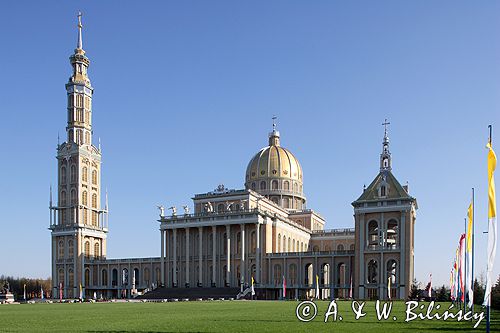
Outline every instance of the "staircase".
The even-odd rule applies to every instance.
[[[136,299],[184,299],[195,300],[200,298],[205,300],[210,298],[217,299],[223,298],[227,299],[231,298],[235,298],[240,290],[239,288],[195,288],[171,288],[159,287],[144,294],[137,297]]]
[[[244,291],[237,294],[236,299],[240,299],[245,297],[246,296],[250,293],[251,293],[252,288],[250,287],[249,287],[244,290]]]

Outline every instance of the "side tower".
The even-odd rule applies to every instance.
[[[57,299],[62,290],[64,298],[79,298],[80,285],[84,291],[91,278],[91,273],[89,269],[84,267],[86,262],[106,257],[107,217],[107,197],[105,207],[101,210],[101,152],[99,148],[92,145],[92,100],[93,90],[87,73],[90,62],[86,55],[82,45],[81,12],[78,16],[78,37],[77,46],[70,58],[73,71],[66,86],[67,96],[67,141],[57,146],[58,175],[57,196],[56,202],[52,202],[52,189],[50,197],[50,225],[52,244],[52,267],[53,297]]]
[[[355,297],[362,299],[389,299],[388,290],[390,286],[391,299],[404,299],[408,297],[414,273],[414,226],[416,218],[417,203],[415,198],[409,195],[408,186],[402,186],[392,173],[392,167],[391,154],[389,148],[389,138],[387,134],[387,124],[386,120],[383,142],[383,148],[380,158],[380,172],[357,200],[353,202],[355,223],[355,287]]]

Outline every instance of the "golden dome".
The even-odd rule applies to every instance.
[[[288,209],[298,210],[302,209],[305,202],[305,198],[303,194],[303,178],[302,169],[296,157],[288,150],[280,146],[279,132],[275,130],[269,134],[269,146],[262,148],[250,161],[246,170],[246,178],[245,187],[256,191],[272,200],[279,205]]]

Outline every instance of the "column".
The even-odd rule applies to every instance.
[[[213,243],[212,250],[212,287],[215,287],[216,285],[216,226],[212,226]]]
[[[257,283],[261,284],[261,257],[260,238],[260,223],[257,223],[256,226],[256,277]]]
[[[165,265],[165,232],[164,230],[160,230],[161,236],[161,283],[163,287],[165,284],[165,269],[164,271]]]
[[[189,228],[187,228],[185,229],[186,235],[186,256],[185,265],[186,265],[185,269],[185,273],[186,277],[185,284],[186,287],[189,287],[190,284],[189,283],[190,279],[189,274],[190,270],[189,269],[189,244],[190,246],[189,237]]]
[[[202,275],[203,268],[202,270],[202,253],[203,255],[202,246],[202,241],[203,231],[203,227],[199,227],[198,229],[199,233],[199,254],[198,252],[199,262],[198,264],[199,268],[198,285],[200,288],[203,284]]]
[[[177,287],[177,229],[173,229],[173,273],[173,287]]]
[[[230,263],[231,258],[230,253],[231,248],[230,244],[231,240],[230,235],[230,225],[226,225],[226,237],[227,249],[227,253],[226,264],[227,262],[226,268],[227,266],[226,275],[226,286],[230,286],[231,284],[231,278],[230,274],[231,272],[230,265],[231,261]]]
[[[240,265],[241,281],[242,289],[244,289],[244,285],[246,277],[246,270],[245,251],[245,224],[240,224],[241,230],[241,256]]]

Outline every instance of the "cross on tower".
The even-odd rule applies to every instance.
[[[272,118],[273,122],[273,131],[275,131],[276,127],[276,122],[277,116],[275,115],[274,114]]]
[[[82,26],[82,24],[81,20],[82,14],[80,10],[77,16],[78,18],[78,27],[81,28]]]
[[[384,126],[384,133],[386,137],[387,135],[387,125],[388,125],[391,123],[387,121],[387,117],[384,122],[384,123],[381,124]]]

